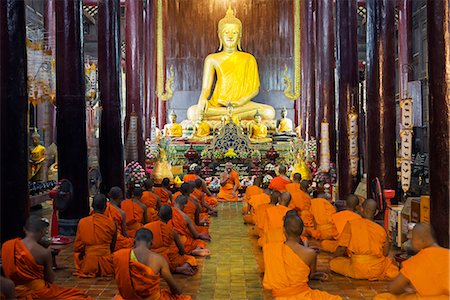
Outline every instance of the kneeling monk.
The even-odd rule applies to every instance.
[[[449,263],[450,251],[439,246],[436,242],[432,228],[429,224],[423,224],[419,223],[414,228],[412,234],[412,242],[413,248],[419,251],[416,255],[402,263],[402,268],[399,275],[394,279],[389,288],[390,293],[386,293],[378,295],[374,298],[375,300],[414,299],[425,299],[444,300],[450,298],[449,287]],[[413,286],[413,290],[408,286]]]
[[[386,232],[383,227],[374,222],[373,220],[377,210],[377,203],[372,199],[367,199],[363,204],[363,218],[353,220],[347,223],[338,241],[339,246],[335,255],[340,256],[347,252],[351,258],[341,257],[335,258],[330,261],[330,269],[335,272],[351,278],[374,280],[387,280],[395,278],[398,274],[398,268],[391,259],[387,257],[390,246]]]
[[[263,251],[265,267],[265,273],[263,281],[264,288],[272,289],[272,296],[276,299],[291,300],[320,299],[324,300],[331,299],[342,299],[341,297],[332,295],[325,292],[311,289],[308,285],[309,278],[323,278],[325,274],[315,273],[317,254],[314,250],[306,247],[299,243],[303,229],[303,222],[294,209],[286,213],[284,224],[284,228],[286,235],[286,242],[270,243],[265,244]]]
[[[48,229],[49,224],[48,221],[32,214],[27,221],[24,228],[26,236],[24,239],[15,239],[5,242],[2,247],[2,268],[6,277],[12,280],[15,284],[15,297],[29,299],[93,299],[85,295],[80,289],[60,287],[53,283],[55,275],[52,269],[52,256],[50,250],[45,248],[40,244]]]
[[[135,237],[135,244],[133,249],[123,249],[114,253],[114,261],[115,279],[120,294],[115,297],[115,300],[130,299],[159,299],[163,300],[174,299],[191,299],[190,296],[181,295],[181,290],[172,277],[168,264],[162,256],[150,250],[153,237],[152,232],[145,228],[137,230]],[[170,287],[170,291],[160,288],[160,274]]]
[[[76,270],[73,275],[80,277],[103,277],[112,276],[114,272],[112,264],[112,257],[111,253],[114,251],[117,234],[117,228],[115,223],[104,214],[107,202],[106,198],[103,194],[99,194],[94,197],[92,205],[93,209],[93,214],[80,220],[79,222],[74,245],[74,261]]]
[[[107,207],[104,213],[104,215],[114,221],[117,227],[117,238],[115,248],[115,250],[118,250],[126,248],[131,248],[133,245],[133,238],[128,237],[127,229],[126,224],[126,215],[124,211],[120,208],[120,204],[123,199],[123,193],[121,188],[117,186],[111,188],[108,194],[110,200],[107,204]]]

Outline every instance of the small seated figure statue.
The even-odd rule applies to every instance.
[[[212,139],[210,127],[208,123],[204,121],[204,113],[200,111],[198,119],[194,127],[194,130],[190,138],[191,140],[198,141],[208,141]]]
[[[165,137],[176,138],[182,137],[182,127],[180,124],[176,123],[177,119],[177,117],[176,113],[172,110],[169,116],[170,123],[165,125],[163,131],[164,131],[164,135]]]
[[[250,125],[249,129],[249,133],[250,141],[253,143],[265,143],[273,141],[271,140],[273,139],[267,137],[267,127],[262,122],[262,118],[258,110],[257,110],[254,116],[254,122]]]
[[[29,162],[30,166],[29,171],[29,181],[44,181],[44,170],[43,166],[45,162],[46,158],[46,147],[42,146],[40,140],[40,136],[36,129],[32,135],[33,147],[31,150]]]
[[[292,138],[296,137],[292,120],[288,118],[287,117],[287,110],[284,106],[281,110],[281,119],[277,120],[276,128],[276,132],[274,135],[274,140],[283,141],[289,140]]]

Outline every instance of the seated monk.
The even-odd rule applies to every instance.
[[[107,202],[106,198],[103,194],[99,194],[94,197],[92,204],[93,212],[90,216],[80,219],[78,226],[74,246],[74,256],[75,270],[74,275],[80,277],[105,277],[112,276],[114,272],[112,264],[112,257],[111,253],[114,251],[117,234],[117,228],[115,223],[104,214]]]
[[[389,280],[395,278],[398,274],[398,268],[391,259],[387,257],[390,247],[388,237],[384,228],[373,221],[377,211],[377,203],[371,199],[367,199],[363,204],[362,218],[347,222],[341,235],[338,241],[338,247],[335,254],[335,258],[330,261],[330,269],[335,272],[345,276],[357,279],[380,280]],[[342,257],[346,252],[350,257]]]
[[[15,292],[15,285],[13,281],[5,277],[1,276],[0,277],[0,299],[16,299]]]
[[[270,202],[268,203],[262,203],[256,206],[252,206],[254,207],[255,215],[254,213],[255,226],[253,232],[254,236],[262,237],[264,232],[264,223],[266,219],[267,209],[270,207],[272,207],[277,205],[280,199],[281,193],[277,191],[272,191],[271,195],[270,196]],[[259,242],[262,243],[262,240]]]
[[[206,201],[207,196],[203,191],[202,187],[204,182],[200,179],[196,179],[195,182],[195,187],[192,192],[192,194],[198,201],[202,209],[202,212],[206,213],[209,215],[213,215],[217,216],[217,214],[218,210],[214,207],[209,205],[208,201]],[[217,205],[217,200],[216,203]]]
[[[220,186],[221,184],[220,190],[217,196],[218,199],[224,201],[238,201],[238,190],[240,186],[239,176],[237,172],[233,170],[233,165],[231,162],[227,162],[225,166],[225,170],[220,176]]]
[[[52,269],[52,258],[51,251],[41,245],[48,245],[44,238],[48,232],[49,221],[32,214],[27,221],[24,228],[25,234],[25,239],[16,238],[5,242],[2,247],[2,268],[5,276],[14,282],[13,286],[2,277],[1,285],[2,291],[7,299],[21,298],[28,299],[93,299],[86,295],[80,289],[61,287],[53,283],[55,279],[55,274]],[[13,288],[15,283],[15,291],[9,290]]]
[[[355,194],[349,194],[346,199],[346,208],[348,209],[336,213],[332,215],[332,221],[334,224],[338,233],[337,240],[342,233],[347,222],[353,220],[362,218],[358,213],[359,199]],[[338,246],[338,242],[335,240],[325,240],[321,242],[321,249],[331,253],[335,252]]]
[[[131,248],[133,245],[133,238],[128,237],[128,234],[126,224],[126,215],[124,211],[120,208],[120,204],[123,198],[123,193],[120,187],[115,186],[111,188],[108,195],[110,200],[107,205],[104,215],[114,221],[117,227],[117,238],[114,251],[119,250],[125,248]]]
[[[318,236],[318,231],[315,229],[314,218],[313,214],[311,212],[311,196],[307,193],[309,182],[305,180],[300,182],[299,189],[295,188],[289,184],[285,187],[290,190],[291,196],[291,200],[289,208],[294,209],[298,212],[303,222],[306,236]],[[297,174],[301,175],[297,172],[294,176],[294,179]]]
[[[300,237],[303,231],[303,222],[294,209],[286,213],[285,219],[283,224],[286,237],[286,242],[270,243],[265,243],[263,251],[264,256],[265,272],[263,282],[264,288],[271,290],[274,299],[300,299],[304,300],[309,299],[342,299],[341,297],[332,295],[318,290],[311,289],[308,285],[309,279],[327,279],[326,274],[316,272],[316,268],[317,254],[315,250],[302,245]]]
[[[136,186],[132,192],[132,199],[128,199],[121,202],[121,208],[125,211],[126,217],[126,223],[129,237],[134,237],[136,231],[142,227],[142,226],[148,222],[147,215],[147,206],[143,204],[140,200],[142,196],[143,192],[140,186]]]
[[[115,296],[114,300],[137,299],[147,299],[176,300],[191,299],[190,296],[181,295],[181,290],[171,275],[169,267],[165,259],[160,255],[150,250],[153,238],[152,232],[146,228],[142,228],[136,232],[134,245],[134,249],[123,249],[114,253],[114,260],[115,280],[120,294]],[[169,286],[170,290],[160,288],[160,276],[162,276]]]
[[[211,207],[216,207],[218,203],[217,198],[215,198],[211,192],[209,190],[204,179],[200,176],[201,172],[201,167],[197,165],[197,166],[194,167],[193,173],[196,177],[195,181],[196,180],[198,179],[202,181],[202,186],[201,188],[203,192],[206,203]]]
[[[263,238],[260,246],[262,246],[266,243],[283,242],[287,239],[286,238],[283,229],[284,218],[286,214],[289,209],[288,207],[291,200],[291,196],[289,192],[283,192],[280,197],[280,200],[278,205],[267,208],[266,215],[266,219],[264,223],[264,233]],[[257,242],[260,243],[260,241]]]
[[[328,196],[323,193],[319,194],[318,193],[318,197],[311,200],[311,206],[310,210],[313,215],[316,226],[316,230],[313,234],[313,238],[323,240],[330,239],[334,239],[337,237],[338,233],[334,224],[332,220],[332,215],[336,213],[336,208],[327,200]]]
[[[176,232],[180,237],[181,242],[184,244],[184,247],[187,254],[191,254],[195,256],[210,256],[210,251],[206,247],[206,243],[201,240],[210,241],[211,239],[210,235],[199,233],[196,229],[192,221],[183,211],[184,208],[188,200],[186,196],[181,195],[175,199],[174,207],[172,211],[172,221],[173,227]]]
[[[287,183],[285,186],[286,191],[292,194],[292,193],[296,192],[301,191],[301,185],[302,177],[300,173],[295,173],[292,178],[293,180],[291,183]]]
[[[248,202],[248,207],[247,214],[244,215],[243,218],[245,224],[255,224],[255,208],[264,203],[270,203],[270,198],[271,192],[268,188],[268,184],[264,183],[263,188],[263,193],[251,196]]]
[[[201,213],[201,209],[200,205],[197,200],[191,194],[193,190],[193,186],[192,186],[191,182],[187,183],[186,182],[181,185],[180,189],[181,195],[186,196],[188,200],[183,210],[183,211],[192,221],[195,226],[197,231],[200,233],[208,234],[209,218],[208,214]]]
[[[144,190],[142,196],[140,200],[146,207],[147,205],[147,218],[148,222],[155,221],[159,220],[158,219],[158,210],[161,204],[161,198],[154,193],[153,192],[153,182],[148,179],[144,181]]]
[[[160,220],[146,224],[144,227],[152,231],[153,235],[152,250],[153,251],[163,256],[167,261],[172,273],[178,273],[190,276],[194,275],[196,270],[192,269],[198,265],[195,257],[188,255],[184,255],[185,251],[184,246],[176,232],[174,231],[172,223],[172,208],[166,204],[160,208],[159,215]]]
[[[249,212],[249,208],[248,203],[250,199],[253,195],[262,194],[264,189],[260,188],[262,182],[262,178],[263,177],[259,176],[254,179],[253,185],[249,186],[246,188],[243,200],[243,202],[247,204],[242,208],[242,214],[245,215]]]
[[[441,247],[437,244],[433,230],[430,224],[422,223],[417,223],[412,232],[412,242],[413,248],[419,252],[415,255],[402,263],[402,268],[399,274],[392,282],[389,287],[389,293],[378,294],[373,300],[418,299],[431,299],[442,300],[450,298],[449,287],[449,264],[450,250]]]
[[[286,176],[287,169],[284,165],[280,165],[278,171],[279,171],[279,175],[271,180],[269,187],[269,189],[274,190],[276,190],[280,192],[285,192],[286,190],[286,184],[291,183],[290,179]]]
[[[162,181],[161,185],[163,186],[159,187],[155,187],[154,189],[154,193],[158,196],[160,197],[160,202],[161,206],[163,205],[167,205],[172,203],[172,193],[170,190],[170,182],[169,178],[164,178]]]

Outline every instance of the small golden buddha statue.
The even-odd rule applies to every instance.
[[[165,125],[163,130],[164,132],[164,136],[167,137],[171,137],[178,138],[182,136],[182,127],[181,125],[176,123],[177,121],[177,117],[176,113],[172,110],[169,116],[170,123]]]
[[[214,137],[210,136],[211,132],[209,124],[203,120],[204,116],[204,112],[200,112],[199,117],[194,127],[194,130],[192,134],[190,139],[192,140],[199,141],[205,141],[209,140],[213,138]]]
[[[254,116],[254,122],[250,125],[249,129],[249,133],[250,141],[253,143],[265,143],[273,141],[271,140],[273,139],[267,137],[267,129],[266,125],[262,124],[262,120],[261,115],[260,115],[258,110],[257,110]]]
[[[42,146],[40,140],[40,136],[36,129],[32,135],[33,147],[31,150],[29,162],[30,166],[29,171],[29,181],[44,181],[44,173],[43,166],[45,162],[46,156],[46,147]]]
[[[281,110],[281,119],[277,120],[276,128],[276,132],[274,134],[274,140],[277,141],[287,141],[295,137],[296,137],[296,133],[294,132],[294,128],[293,123],[291,119],[287,118],[287,110],[284,106]]]
[[[241,120],[251,120],[258,109],[263,119],[274,119],[275,112],[272,106],[250,101],[259,93],[260,84],[256,59],[251,54],[241,51],[242,24],[240,20],[235,17],[233,10],[229,7],[225,17],[219,21],[218,28],[218,36],[220,41],[219,52],[208,55],[205,60],[201,94],[199,98],[198,104],[190,107],[187,113],[190,120],[195,120],[199,111],[205,111],[205,119],[210,120],[220,120],[222,116],[226,114],[226,107],[231,103],[234,107],[234,112]],[[214,80],[216,74],[217,80],[211,98],[209,99]]]

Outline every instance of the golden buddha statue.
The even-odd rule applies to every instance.
[[[46,156],[46,148],[40,144],[40,136],[36,129],[32,135],[33,147],[31,150],[29,162],[30,166],[29,171],[29,181],[44,181],[44,175],[43,166],[45,162]]]
[[[277,120],[276,128],[276,132],[274,134],[274,140],[277,141],[287,141],[295,137],[296,137],[296,133],[294,132],[294,128],[293,123],[291,119],[287,118],[287,110],[284,106],[281,110],[281,119]]]
[[[169,116],[170,123],[165,125],[163,130],[164,132],[164,136],[167,137],[173,137],[178,138],[182,136],[182,127],[181,125],[176,123],[177,119],[177,117],[176,113],[172,110]]]
[[[275,113],[274,109],[269,105],[254,102],[250,101],[258,94],[260,85],[257,62],[254,56],[241,50],[242,25],[241,21],[234,16],[233,10],[229,7],[225,17],[219,21],[218,28],[218,36],[220,41],[219,52],[208,55],[205,60],[204,65],[204,72],[202,82],[202,89],[198,104],[190,107],[187,113],[189,119],[193,120],[197,119],[198,113],[202,111],[205,112],[205,119],[210,120],[220,120],[222,116],[226,114],[228,104],[234,105],[234,112],[241,120],[251,120],[258,109],[263,119],[274,119]],[[215,74],[217,79],[211,98],[209,98],[214,81]]]
[[[203,120],[204,116],[204,112],[200,112],[199,117],[194,127],[194,130],[192,134],[190,139],[196,141],[205,141],[209,140],[213,138],[210,134],[211,132],[209,124]]]
[[[254,116],[254,122],[250,125],[249,130],[249,137],[251,142],[254,143],[265,143],[273,141],[271,140],[273,139],[267,137],[267,129],[266,125],[262,124],[262,118],[258,110],[257,110]]]

